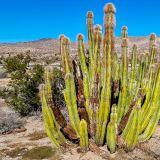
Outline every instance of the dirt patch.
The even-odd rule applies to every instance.
[[[33,141],[38,140],[44,138],[48,137],[47,136],[47,134],[43,131],[36,131],[34,132],[29,134],[27,137],[29,137],[29,140]]]
[[[20,143],[12,143],[6,146],[10,148],[20,147],[23,145]]]
[[[10,149],[3,150],[3,154],[8,157],[14,158],[18,157],[22,155],[26,152],[27,149],[25,148],[16,147],[16,148],[10,150]]]
[[[42,117],[38,115],[38,116],[27,117],[25,120],[26,120],[25,126],[23,126],[27,129],[23,132],[17,133],[18,132],[2,135],[0,137],[0,160],[29,160],[34,159],[61,160],[104,160],[108,158],[105,156],[99,155],[98,153],[89,151],[86,153],[82,153],[78,152],[78,145],[75,145],[71,144],[62,150],[56,152],[53,148],[52,150],[52,145],[49,139],[46,135],[43,126],[43,121]],[[123,149],[119,149],[115,154],[109,155],[110,158],[114,160],[160,160],[160,126],[157,126],[157,128],[154,134],[151,139],[147,142],[143,144],[139,145],[131,152],[126,153]],[[106,145],[102,147],[99,148],[102,150],[108,153]]]
[[[47,159],[53,156],[56,152],[52,147],[44,146],[40,146],[42,147],[36,147],[28,151],[22,155],[22,159],[25,160],[37,159],[38,160],[43,159]]]

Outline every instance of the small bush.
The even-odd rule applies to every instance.
[[[11,79],[8,86],[9,89],[6,90],[5,94],[3,93],[6,99],[6,103],[23,116],[25,116],[34,111],[35,111],[39,110],[41,105],[40,106],[39,94],[38,96],[39,91],[38,88],[39,84],[43,82],[43,75],[44,71],[42,66],[41,65],[37,65],[35,64],[33,68],[29,67],[29,65],[32,61],[31,57],[27,54],[26,55],[20,54],[17,55],[12,57],[10,56],[5,59],[4,58],[3,64],[4,62],[4,67],[9,74]]]
[[[1,68],[0,69],[0,78],[7,78],[7,74],[5,69]]]
[[[63,107],[65,106],[65,102],[63,94],[63,92],[65,84],[64,79],[63,79],[61,71],[59,69],[55,68],[53,71],[54,78],[53,79],[52,86],[52,90],[53,98],[57,106],[62,106],[60,107],[64,106]]]
[[[17,128],[21,128],[23,127],[25,122],[23,122],[25,121],[21,119],[18,114],[10,111],[5,112],[2,110],[1,109],[0,116],[0,134],[4,134],[13,130]]]

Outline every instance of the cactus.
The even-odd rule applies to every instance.
[[[143,132],[146,127],[148,126],[150,121],[152,121],[151,117],[155,114],[156,111],[158,113],[159,105],[158,101],[159,103],[160,91],[160,69],[158,66],[158,75],[156,80],[154,89],[153,94],[151,98],[151,100],[147,107],[145,109],[143,113],[143,119],[142,117],[141,127],[140,131]]]
[[[135,93],[135,91],[136,85],[135,87],[136,83],[136,69],[137,65],[136,67],[137,63],[137,47],[135,44],[132,49],[131,67],[130,79],[129,86],[129,90],[131,94],[131,98],[132,100]]]
[[[85,151],[87,151],[89,146],[88,139],[88,135],[87,124],[85,120],[83,118],[80,122],[80,147]]]
[[[54,98],[52,95],[52,82],[54,75],[52,78],[52,70],[46,69],[44,77],[45,81],[45,84],[40,91],[45,128],[47,133],[53,144],[53,146],[57,148],[64,144],[68,139],[74,142],[79,142],[82,151],[87,151],[89,148],[89,138],[99,146],[106,144],[111,153],[115,153],[118,146],[117,138],[122,137],[126,149],[130,151],[134,149],[138,142],[143,142],[149,139],[154,132],[160,117],[160,64],[155,59],[157,54],[155,42],[156,38],[155,34],[150,34],[149,50],[146,56],[143,54],[138,54],[138,50],[136,44],[132,48],[132,55],[130,60],[128,57],[128,32],[127,27],[122,27],[121,42],[121,58],[115,51],[115,40],[114,36],[115,20],[115,15],[116,10],[113,4],[109,3],[104,8],[105,15],[104,18],[104,38],[102,39],[101,27],[97,24],[94,28],[94,17],[91,11],[87,13],[88,41],[88,49],[86,49],[84,42],[84,36],[80,33],[77,38],[78,44],[78,55],[79,59],[73,61],[70,52],[70,41],[66,36],[62,35],[60,37],[60,44],[61,64],[63,76],[65,84],[64,96],[69,115],[70,120],[68,123],[65,119],[59,108],[54,103]]]
[[[121,82],[122,80],[121,89],[121,101],[118,102],[118,123],[119,123],[124,114],[128,111],[128,107],[126,106],[128,106],[127,101],[128,100],[127,95],[128,88],[127,84],[128,74],[128,61],[127,56],[128,42],[127,37],[128,39],[127,27],[123,27],[122,30],[122,46],[121,44],[122,48],[123,55],[122,58],[122,78]]]
[[[69,54],[69,40],[67,38],[63,38],[62,46],[63,48],[63,54],[62,52],[64,59],[64,68],[66,76],[65,77],[66,87],[64,91],[64,96],[67,106],[69,113],[71,125],[75,130],[77,134],[78,137],[79,133],[79,125],[80,121],[77,109],[76,95],[76,91],[74,79],[72,63],[71,62],[71,58]]]
[[[140,99],[137,101],[136,108],[134,108],[130,116],[130,119],[129,119],[127,124],[122,134],[122,136],[124,140],[127,150],[129,151],[133,150],[133,149],[137,143],[138,141],[140,126],[141,108],[140,110],[141,102],[141,100]]]
[[[40,91],[40,95],[42,103],[42,112],[44,120],[44,124],[47,134],[51,141],[54,147],[56,148],[60,147],[61,144],[62,146],[65,142],[65,138],[62,133],[61,133],[58,125],[56,121],[55,116],[52,111],[50,107],[48,106],[47,101],[45,97],[45,91],[46,93],[45,87],[46,86],[42,85]]]
[[[116,113],[117,111],[116,106],[112,106],[112,111],[110,117],[110,121],[108,125],[107,126],[107,134],[106,139],[107,145],[111,153],[114,153],[116,151],[116,147],[117,143],[116,144],[117,138],[117,113]]]

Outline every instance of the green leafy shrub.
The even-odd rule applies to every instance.
[[[6,94],[3,93],[5,96],[7,104],[17,111],[23,116],[27,116],[30,112],[39,110],[40,109],[40,105],[38,93],[38,88],[39,84],[43,82],[43,73],[44,71],[42,66],[38,64],[34,65],[34,67],[33,68],[29,67],[29,63],[33,61],[32,60],[29,54],[23,55],[24,54],[19,54],[17,55],[12,57],[10,56],[3,60],[4,67],[9,74],[11,79],[8,85],[8,89],[6,90]]]
[[[52,83],[52,94],[55,102],[57,106],[63,106],[63,107],[65,106],[65,102],[63,94],[63,92],[65,85],[64,79],[63,79],[61,71],[59,69],[55,68],[53,71],[53,75],[54,77]]]

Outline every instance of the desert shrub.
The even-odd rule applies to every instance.
[[[57,68],[56,67],[53,71],[54,78],[53,79],[52,86],[52,90],[53,98],[57,106],[63,106],[64,108],[65,104],[63,93],[64,88],[65,84],[64,79],[63,79],[61,71]]]
[[[0,69],[0,78],[7,78],[7,74],[5,69],[1,68]]]
[[[8,85],[8,88],[5,93],[6,103],[23,116],[27,116],[30,112],[39,110],[40,109],[40,105],[38,93],[39,92],[38,88],[39,84],[43,82],[43,67],[40,65],[36,65],[32,68],[29,67],[29,63],[33,61],[32,60],[29,54],[23,55],[24,54],[19,54],[17,55],[12,57],[10,56],[5,59],[4,58],[3,64],[4,62],[4,67],[9,74],[11,79]]]
[[[0,64],[2,64],[4,59],[4,58],[3,54],[1,57],[0,55]]]
[[[2,110],[1,109],[0,116],[0,134],[2,134],[12,131],[13,129],[20,128],[24,126],[25,121],[21,119],[19,115],[17,113],[10,111],[7,112],[6,110],[6,112]]]
[[[7,99],[11,93],[10,91],[11,90],[6,87],[0,87],[0,97],[4,99]]]

